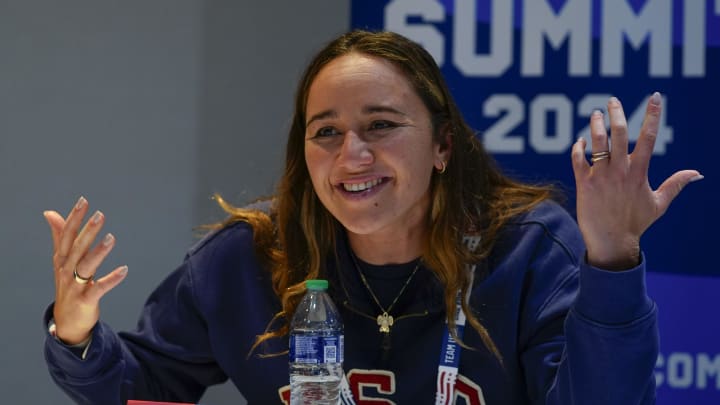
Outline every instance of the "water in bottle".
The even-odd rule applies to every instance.
[[[291,397],[291,405],[310,404],[337,404],[339,400],[341,379],[343,375],[342,367],[344,344],[343,325],[337,309],[327,293],[328,282],[324,280],[306,280],[307,291],[291,320],[289,358]]]

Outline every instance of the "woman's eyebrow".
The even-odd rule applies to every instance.
[[[329,118],[336,118],[338,114],[335,110],[327,110],[320,112],[311,116],[309,120],[306,123],[306,127],[307,127],[314,121]]]
[[[389,106],[377,105],[370,105],[363,107],[363,114],[381,113],[383,112],[406,116],[406,114],[394,108]],[[328,110],[322,111],[316,114],[312,115],[306,123],[306,128],[313,122],[319,120],[330,118],[336,118],[338,115],[335,110],[330,109]]]
[[[385,112],[406,116],[406,114],[394,108],[389,106],[377,105],[370,105],[363,108],[363,112],[367,114],[373,113],[384,112]]]

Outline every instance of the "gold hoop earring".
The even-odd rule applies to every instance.
[[[442,174],[446,172],[447,166],[447,165],[445,161],[441,161],[441,168],[436,170],[438,174]]]

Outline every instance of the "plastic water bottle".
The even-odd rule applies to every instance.
[[[328,284],[327,280],[306,280],[307,292],[297,308],[290,325],[289,365],[291,393],[290,399],[291,405],[310,404],[338,404],[340,397],[340,386],[343,373],[342,369],[344,345],[344,336],[343,325],[337,309],[327,293]]]

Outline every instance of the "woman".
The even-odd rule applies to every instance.
[[[151,294],[135,332],[117,334],[99,319],[99,299],[128,274],[124,266],[97,280],[94,273],[115,242],[111,234],[90,250],[106,219],[99,211],[80,229],[89,204],[82,197],[66,219],[53,211],[45,213],[53,234],[56,299],[45,315],[51,331],[45,347],[52,378],[78,403],[120,404],[129,398],[196,402],[207,386],[231,378],[250,404],[288,401],[287,351],[288,321],[302,296],[304,279],[328,278],[345,324],[345,370],[355,402],[416,404],[464,399],[466,403],[561,404],[653,403],[654,395],[653,369],[657,352],[656,313],[644,289],[644,262],[639,245],[640,235],[662,214],[684,185],[703,176],[694,170],[678,171],[654,192],[648,185],[647,172],[661,109],[659,93],[650,98],[643,127],[633,153],[628,155],[627,124],[618,99],[607,102],[613,140],[611,151],[601,112],[591,115],[592,162],[587,162],[583,139],[573,146],[572,159],[578,193],[578,225],[551,199],[551,189],[516,183],[500,173],[462,118],[433,59],[420,46],[396,34],[356,31],[337,38],[315,56],[300,82],[287,147],[285,170],[275,199],[241,210],[219,201],[232,215],[228,221],[189,251],[183,264]]]

